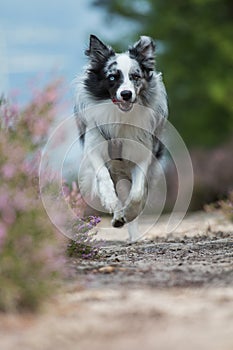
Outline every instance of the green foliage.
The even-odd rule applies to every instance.
[[[103,0],[97,0],[96,4],[105,6],[110,13],[129,19],[134,19],[139,25],[140,33],[150,36],[158,40],[158,47],[157,68],[164,73],[164,80],[167,88],[170,111],[170,120],[178,130],[189,146],[212,146],[220,143],[232,135],[233,129],[232,79],[233,67],[233,54],[232,35],[233,31],[232,10],[232,2],[228,0],[180,0],[176,1],[170,0],[165,1],[161,0],[126,1],[120,0],[107,1]],[[137,33],[133,33],[132,37],[127,37],[128,42],[139,38]]]

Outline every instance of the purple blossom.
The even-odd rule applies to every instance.
[[[100,222],[101,222],[101,218],[97,216],[89,216],[89,219],[92,225],[95,226]]]
[[[13,178],[16,173],[17,170],[14,164],[6,163],[7,164],[3,165],[1,171],[2,175],[5,179],[9,179]]]
[[[0,223],[0,250],[3,245],[7,234],[7,229],[6,225],[5,225],[2,223]]]
[[[8,205],[9,197],[9,193],[8,193],[6,188],[4,187],[3,186],[0,190],[0,210],[2,210]]]
[[[0,127],[7,129],[12,128],[15,124],[19,114],[19,110],[17,105],[11,104],[6,100],[7,99],[2,98],[0,100]]]

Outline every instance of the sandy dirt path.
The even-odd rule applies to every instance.
[[[55,349],[80,350],[90,349],[103,350],[139,349],[168,350],[190,350],[233,350],[233,226],[220,215],[215,214],[197,213],[188,216],[173,234],[165,234],[166,216],[155,226],[151,225],[153,219],[149,216],[145,221],[145,228],[151,227],[148,234],[138,243],[131,245],[125,244],[126,230],[109,229],[109,220],[102,221],[98,236],[105,239],[102,249],[102,255],[99,259],[85,261],[73,258],[69,259],[68,264],[73,276],[65,282],[58,295],[45,305],[43,311],[38,315],[0,315],[0,350],[51,350]]]

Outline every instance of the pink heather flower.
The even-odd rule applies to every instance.
[[[47,133],[49,128],[49,124],[48,120],[42,118],[38,120],[37,120],[34,125],[32,132],[33,132],[33,136],[37,138],[43,136]]]
[[[47,91],[45,96],[47,100],[47,102],[54,103],[55,100],[56,102],[57,96],[58,98],[57,93],[55,89],[51,89]]]
[[[0,197],[0,216],[3,222],[7,224],[12,224],[14,223],[16,218],[16,214],[14,206],[9,194],[7,191],[7,188],[1,188]]]
[[[16,215],[15,208],[13,208],[13,206],[8,204],[7,206],[2,209],[0,213],[2,218],[5,223],[10,225],[14,223],[16,219]]]
[[[15,192],[13,200],[13,204],[16,210],[23,211],[27,209],[31,204],[31,199],[27,197],[28,196],[24,193],[20,191],[21,192]]]
[[[9,197],[8,192],[7,194],[6,189],[2,189],[2,191],[0,193],[0,211],[2,210],[8,205]]]
[[[8,104],[10,103],[6,102],[1,106],[0,107],[0,113],[2,120],[2,126],[5,128],[13,127],[15,123],[19,111],[17,106],[15,105],[10,105]]]
[[[10,164],[8,163],[4,165],[3,165],[1,170],[2,176],[6,179],[10,179],[14,176],[16,172],[16,168],[14,164]]]
[[[79,218],[83,217],[84,213],[84,209],[80,208],[74,208],[72,209],[75,215]]]
[[[41,152],[40,150],[36,152],[32,157],[28,157],[21,165],[21,171],[25,173],[25,174],[29,176],[36,175],[38,171],[41,157]]]
[[[11,110],[11,114],[14,118],[19,112],[19,109],[17,105],[11,105],[10,110]]]
[[[59,271],[64,268],[65,258],[58,249],[58,248],[53,245],[47,245],[42,248],[41,249],[39,253],[38,251],[37,258],[41,258],[45,263],[45,267],[44,267],[47,272]]]
[[[69,198],[70,190],[67,184],[65,183],[63,183],[62,186],[62,191],[64,196],[67,201],[69,201]]]
[[[2,246],[3,246],[5,238],[6,238],[7,232],[7,227],[2,223],[0,223],[0,250]]]

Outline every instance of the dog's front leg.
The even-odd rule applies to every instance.
[[[105,164],[109,157],[108,154],[108,142],[99,135],[97,130],[92,130],[85,135],[85,150],[84,154],[88,159],[93,169],[95,176],[95,183],[94,187],[96,193],[99,197],[103,206],[111,213],[119,210],[120,206],[120,202],[116,194],[113,182],[110,175],[108,170]],[[94,148],[93,145],[97,145]]]
[[[120,207],[120,203],[116,195],[113,183],[110,176],[108,169],[104,166],[103,167],[96,171],[97,186],[98,194],[100,198],[102,205],[111,213],[118,211]]]

